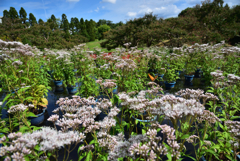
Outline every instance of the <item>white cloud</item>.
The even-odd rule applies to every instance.
[[[79,0],[65,0],[68,2],[79,2]]]
[[[122,22],[128,21],[133,18],[137,18],[142,17],[147,13],[153,12],[152,13],[153,15],[157,15],[158,18],[162,18],[164,19],[172,17],[177,17],[180,12],[184,9],[188,7],[193,7],[194,5],[188,6],[190,5],[186,3],[186,0],[157,0],[159,1],[153,0],[138,0],[137,4],[135,0],[118,0],[115,5],[108,3],[105,4],[105,10],[108,11],[108,12],[101,15],[101,18],[104,17],[104,19],[111,20],[115,23],[119,22],[120,21],[124,21]],[[201,2],[201,0],[195,0],[197,5],[198,3],[196,2]],[[193,4],[193,0],[188,0],[191,1]]]
[[[148,7],[144,9],[143,9],[138,12],[138,14],[142,15],[143,14],[144,16],[145,13],[149,13],[154,11]]]
[[[115,4],[116,2],[116,0],[103,0],[99,3],[101,3],[107,2]]]
[[[91,10],[87,13],[90,13],[94,11]]]
[[[97,12],[99,11],[99,7],[98,6],[96,10],[93,10]]]
[[[136,16],[138,14],[135,12],[128,12],[127,15],[131,17]]]
[[[106,6],[102,6],[103,10],[105,7]]]

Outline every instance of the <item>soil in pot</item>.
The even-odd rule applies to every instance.
[[[28,110],[36,115],[41,114],[39,113],[43,113],[43,108],[45,107],[40,107],[40,109],[38,109],[32,108]],[[38,105],[38,107],[39,107],[39,106]]]

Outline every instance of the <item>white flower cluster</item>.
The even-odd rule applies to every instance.
[[[14,48],[19,47],[24,45],[20,42],[15,41],[11,42],[7,42],[0,39],[0,48],[5,48],[3,47],[8,48]]]
[[[19,60],[17,61],[15,61],[11,64],[14,65],[19,65],[17,66],[24,64]]]
[[[197,143],[197,139],[199,139],[199,136],[193,135],[190,136],[190,137],[185,140],[189,143],[195,143],[196,144]]]
[[[233,74],[228,74],[227,78],[231,81],[235,83],[239,83],[240,81],[240,77]]]
[[[122,44],[127,47],[131,45],[131,42],[128,43]]]
[[[136,63],[132,60],[130,59],[120,59],[120,61],[115,64],[115,68],[118,69],[124,70],[127,71],[134,71],[137,67]]]
[[[236,138],[237,136],[240,141],[240,122],[236,121],[227,120],[226,122],[225,120],[225,124],[228,128],[230,133],[234,135]]]
[[[11,156],[12,159],[21,160],[23,160],[23,155],[34,153],[34,149],[36,145],[40,145],[40,151],[51,151],[59,149],[65,146],[66,145],[70,145],[75,142],[76,144],[82,141],[87,137],[82,133],[70,131],[66,133],[59,132],[49,127],[42,127],[42,129],[40,130],[35,131],[32,133],[9,133],[8,138],[12,140],[11,145],[9,146],[4,146],[0,148],[0,155],[3,156]],[[6,140],[6,139],[5,135],[1,140],[2,142]]]
[[[209,123],[210,124],[215,124],[217,122],[222,122],[214,113],[209,111],[210,110],[204,110],[202,115],[198,115],[200,116],[196,118],[199,123],[202,123],[202,121],[205,121]]]
[[[196,90],[187,88],[186,89],[182,89],[179,91],[175,93],[175,94],[180,96],[186,99],[194,99],[199,102],[200,102],[201,98],[203,101],[203,105],[205,105],[206,101],[209,100],[213,101],[215,100],[219,100],[218,97],[210,93],[205,93],[204,95],[204,91],[199,89]]]
[[[11,113],[22,112],[24,111],[29,107],[22,104],[17,104],[19,105],[12,106],[9,108],[8,113]]]

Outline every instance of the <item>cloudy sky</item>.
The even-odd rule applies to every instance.
[[[50,18],[53,13],[56,18],[61,18],[62,14],[66,14],[66,15],[70,23],[71,18],[74,17],[81,18],[89,20],[92,19],[97,22],[100,19],[104,19],[112,21],[114,23],[121,21],[124,23],[131,19],[142,17],[146,14],[145,13],[153,12],[154,15],[158,15],[158,18],[164,18],[177,17],[180,12],[188,7],[192,7],[197,4],[201,5],[201,0],[0,0],[0,16],[3,16],[3,11],[8,10],[13,6],[18,12],[22,6],[26,11],[29,17],[29,13],[33,13],[37,20],[42,19],[46,22],[47,18]],[[235,5],[240,5],[239,0],[225,0],[223,5],[228,4],[231,8]]]

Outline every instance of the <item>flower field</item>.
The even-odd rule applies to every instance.
[[[102,160],[117,161],[156,161],[165,160],[182,161],[193,160],[201,161],[208,160],[240,160],[239,136],[240,116],[240,47],[227,47],[224,41],[214,45],[204,44],[171,48],[163,47],[152,47],[139,50],[135,47],[130,47],[131,43],[124,44],[125,48],[117,48],[113,52],[105,53],[98,49],[90,52],[83,43],[69,50],[55,50],[45,49],[41,51],[37,48],[17,42],[7,42],[0,40],[0,105],[1,109],[0,132],[0,160],[89,160],[98,161]]]

